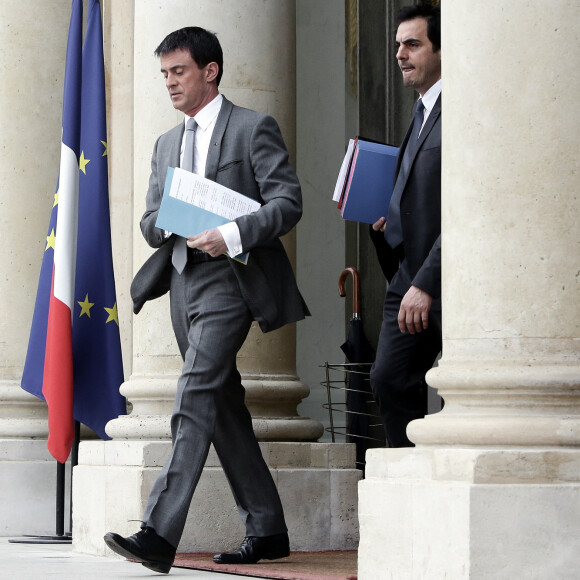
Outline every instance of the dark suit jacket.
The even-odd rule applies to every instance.
[[[238,279],[242,293],[254,318],[265,332],[304,318],[309,312],[298,290],[291,265],[279,237],[290,231],[302,216],[301,188],[295,173],[288,160],[288,153],[276,121],[270,116],[236,106],[224,97],[212,137],[206,164],[206,177],[261,202],[262,206],[257,212],[237,219],[244,253],[251,252],[247,266],[233,260],[228,260]],[[178,167],[184,124],[181,124],[159,137],[155,145],[152,158],[152,168],[146,202],[146,210],[140,223],[143,236],[152,247],[159,248],[136,275],[131,288],[135,312],[139,311],[146,300],[156,298],[168,290],[171,273],[171,251],[175,236],[165,239],[163,230],[155,227],[168,167]]]
[[[440,297],[441,289],[441,126],[441,94],[433,108],[423,128],[407,179],[400,187],[404,187],[401,199],[401,217],[403,237],[403,252],[393,250],[385,240],[384,233],[371,231],[371,236],[376,247],[380,264],[387,279],[394,284],[402,284],[402,277],[393,280],[401,260],[406,271],[406,286],[414,285],[436,298]],[[395,173],[395,184],[399,170],[403,152],[409,139],[411,131],[410,127],[401,147]],[[409,288],[396,288],[403,293]]]

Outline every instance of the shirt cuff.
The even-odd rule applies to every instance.
[[[240,232],[236,223],[233,221],[217,227],[222,235],[226,244],[228,251],[228,253],[232,258],[242,253],[242,246]]]

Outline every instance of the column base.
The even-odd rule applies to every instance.
[[[245,375],[242,380],[246,393],[245,402],[252,416],[254,432],[259,441],[315,442],[323,435],[324,427],[319,421],[297,415],[296,406],[309,395],[309,388],[298,380],[296,376],[282,375]],[[132,404],[131,414],[121,416],[109,422],[106,427],[107,434],[114,440],[155,440],[171,438],[170,421],[173,408],[178,377],[173,375],[154,376],[134,374],[121,386],[121,391]]]
[[[511,449],[507,450],[455,448],[439,449],[377,449],[367,451],[366,478],[359,486],[360,537],[358,571],[358,580],[374,580],[378,578],[472,580],[527,578],[532,579],[556,578],[572,580],[577,577],[577,547],[580,543],[580,449]]]
[[[311,551],[356,549],[358,543],[357,484],[363,473],[355,468],[355,449],[353,444],[268,442],[260,444],[265,459],[271,469],[284,506],[292,550]],[[79,463],[74,470],[73,493],[73,548],[79,552],[112,556],[102,539],[105,532],[114,531],[126,536],[135,533],[139,527],[137,520],[141,518],[151,488],[171,447],[170,441],[134,441],[83,442],[80,446]],[[215,552],[237,548],[245,533],[228,484],[213,447],[192,501],[183,537],[178,549],[182,552]]]

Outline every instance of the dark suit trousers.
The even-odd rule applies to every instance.
[[[408,423],[415,419],[422,418],[427,414],[428,388],[425,382],[425,374],[433,365],[441,349],[441,313],[440,300],[434,300],[429,317],[429,328],[420,333],[410,334],[400,332],[397,319],[402,299],[411,284],[404,262],[387,290],[384,303],[382,324],[377,349],[377,355],[371,370],[371,387],[379,407],[389,447],[406,447],[415,445],[407,438],[406,429]]]
[[[253,431],[251,416],[244,402],[245,393],[236,364],[236,356],[250,329],[252,317],[240,291],[237,280],[230,265],[225,260],[186,265],[182,275],[173,272],[170,293],[172,324],[184,361],[182,373],[178,381],[176,398],[171,422],[172,450],[151,492],[142,525],[148,525],[175,547],[179,544],[192,498],[212,442],[215,448],[231,488],[248,536],[263,536],[282,533],[287,530],[279,496],[271,474],[263,458]]]

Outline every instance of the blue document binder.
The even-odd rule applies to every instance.
[[[395,166],[399,148],[383,144],[357,139],[355,145],[349,171],[346,177],[344,191],[340,205],[342,217],[348,220],[371,224],[387,214],[394,183]]]

